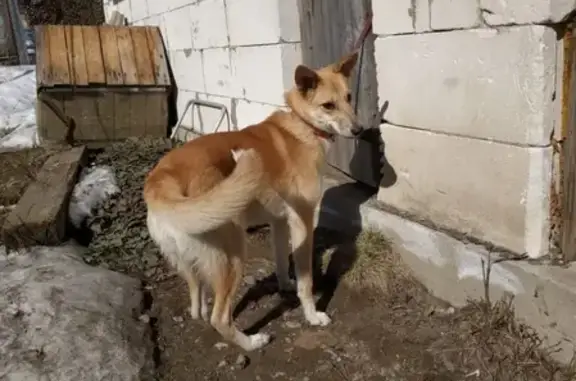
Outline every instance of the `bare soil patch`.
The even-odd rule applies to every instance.
[[[149,238],[145,224],[145,209],[141,195],[144,176],[167,149],[164,142],[145,140],[116,144],[94,158],[94,163],[111,165],[116,171],[121,192],[104,206],[91,221],[90,226],[94,233],[87,262],[125,272],[143,279],[152,299],[151,308],[141,319],[149,320],[156,333],[158,378],[164,381],[197,380],[383,380],[416,381],[486,380],[495,381],[522,380],[575,380],[575,374],[570,367],[558,366],[540,347],[540,340],[529,328],[517,323],[509,303],[502,301],[490,306],[481,302],[472,302],[463,309],[453,309],[431,296],[412,276],[383,236],[369,231],[356,236],[319,229],[316,233],[318,264],[317,289],[321,304],[335,320],[327,328],[313,328],[305,324],[295,296],[278,295],[266,228],[252,234],[246,273],[235,313],[239,325],[250,332],[263,330],[273,335],[274,341],[259,352],[245,353],[235,347],[222,342],[218,334],[204,322],[191,321],[188,314],[189,300],[185,283],[168,268]]]
[[[10,152],[0,152],[0,228],[2,227],[5,216],[10,212],[12,205],[16,204],[24,192],[26,188],[36,177],[37,173],[50,154],[42,148],[31,148],[28,149]]]

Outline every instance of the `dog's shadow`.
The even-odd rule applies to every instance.
[[[324,194],[321,205],[321,212],[318,225],[314,232],[314,247],[313,264],[314,288],[315,294],[319,296],[317,307],[319,311],[325,311],[333,297],[343,276],[351,269],[356,260],[357,253],[355,241],[362,230],[360,211],[360,205],[369,199],[375,193],[374,189],[355,183],[346,183],[329,189]],[[255,333],[287,312],[300,306],[299,299],[295,293],[280,293],[275,273],[274,273],[253,284],[237,304],[232,315],[234,319],[252,303],[256,303],[263,298],[279,293],[281,299],[272,310],[246,330],[247,335]],[[321,227],[338,225],[338,232]],[[290,276],[295,279],[294,268],[291,260]],[[335,209],[339,217],[334,217]],[[329,250],[331,255],[325,255]]]

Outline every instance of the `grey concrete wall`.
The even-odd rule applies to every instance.
[[[380,103],[389,100],[389,107],[385,117],[389,123],[381,126],[386,158],[398,176],[394,185],[380,188],[377,200],[414,216],[517,252],[527,252],[533,258],[549,252],[549,216],[553,158],[551,138],[559,128],[561,90],[562,48],[551,25],[560,21],[575,8],[576,2],[564,0],[381,0],[373,2],[376,55]]]

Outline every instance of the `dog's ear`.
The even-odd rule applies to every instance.
[[[334,71],[341,74],[347,78],[349,78],[356,64],[358,57],[358,51],[355,52],[344,57],[338,62],[334,65]]]
[[[298,65],[295,71],[295,81],[296,85],[300,92],[305,93],[310,90],[315,89],[318,85],[320,81],[320,78],[316,72],[308,67],[303,65]]]

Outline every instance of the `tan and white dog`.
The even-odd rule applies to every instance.
[[[261,333],[248,336],[238,330],[232,320],[232,304],[241,281],[246,248],[245,237],[247,227],[265,223],[270,223],[280,290],[292,289],[288,273],[289,254],[292,253],[296,269],[297,291],[306,320],[312,325],[324,326],[331,322],[326,313],[317,311],[312,291],[312,267],[313,231],[316,218],[316,208],[321,198],[321,168],[328,148],[335,135],[352,138],[361,132],[351,105],[348,81],[357,60],[356,52],[329,66],[316,70],[300,65],[295,70],[295,87],[284,96],[290,111],[276,111],[262,122],[237,131],[209,134],[190,141],[166,154],[149,174],[144,187],[144,198],[148,208],[147,223],[150,234],[164,255],[189,285],[192,317],[208,319],[205,285],[211,287],[215,296],[209,322],[223,337],[248,351],[260,348],[270,341],[269,335]]]

